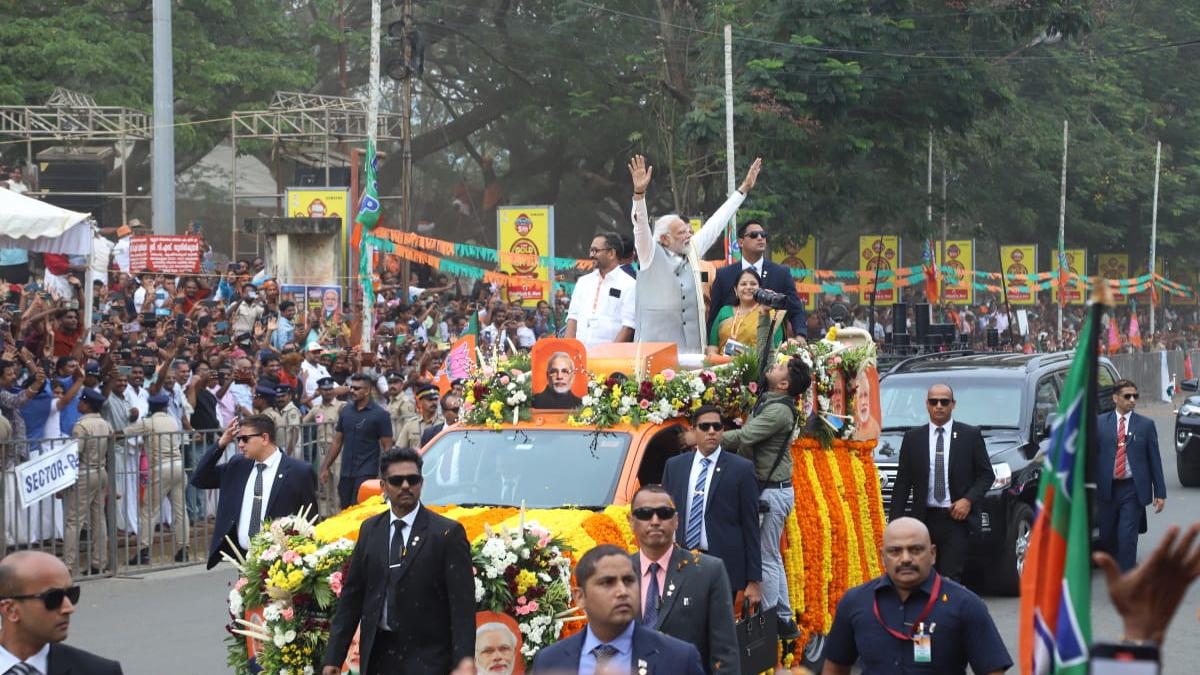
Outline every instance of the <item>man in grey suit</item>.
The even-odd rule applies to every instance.
[[[645,485],[636,492],[631,503],[630,525],[640,550],[632,556],[635,571],[639,573],[642,598],[642,625],[692,644],[699,650],[706,673],[740,674],[739,659],[731,591],[724,565],[720,558],[676,547],[674,543],[679,520],[673,501],[667,491],[660,485]]]

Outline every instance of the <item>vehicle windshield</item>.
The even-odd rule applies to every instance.
[[[953,415],[955,421],[982,427],[1019,428],[1022,392],[1020,379],[946,381],[944,377],[915,377],[907,375],[901,377],[886,377],[880,382],[882,422],[885,429],[906,428],[927,424],[929,419],[926,407],[928,387],[940,382],[948,383],[954,390],[956,403]]]
[[[565,506],[606,506],[611,502],[631,439],[629,433],[600,433],[582,430],[504,429],[498,432],[479,430],[454,431],[443,436],[424,453],[422,502],[431,505],[498,505],[520,507],[523,499],[526,508],[557,508]]]

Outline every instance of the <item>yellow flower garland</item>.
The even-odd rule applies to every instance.
[[[861,541],[854,529],[855,518],[851,514],[851,506],[853,495],[843,480],[842,465],[850,460],[845,453],[828,452],[824,454],[838,494],[837,504],[842,512],[843,521],[846,525],[841,543],[844,547],[848,558],[844,567],[843,578],[848,589],[863,583],[860,551]],[[837,596],[845,589],[835,589]]]

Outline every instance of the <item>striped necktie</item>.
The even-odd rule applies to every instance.
[[[40,671],[35,667],[25,662],[19,662],[6,671],[4,675],[41,675]]]
[[[706,494],[706,487],[708,468],[712,461],[707,457],[700,460],[700,471],[693,490],[693,495],[689,509],[685,545],[689,549],[695,549],[699,547],[701,542],[701,532],[703,524]]]

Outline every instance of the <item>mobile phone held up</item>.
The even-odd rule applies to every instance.
[[[1152,645],[1142,645],[1103,643],[1097,643],[1091,647],[1090,671],[1091,675],[1159,675],[1161,668],[1159,647]]]

